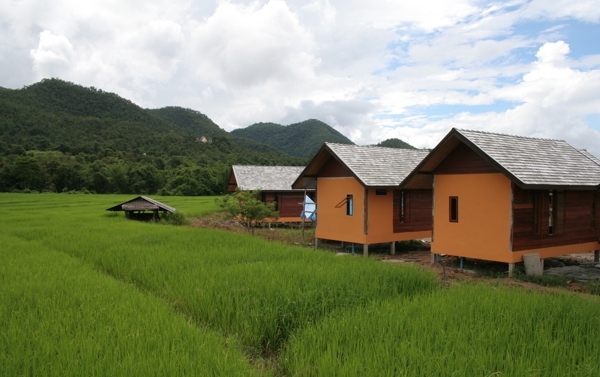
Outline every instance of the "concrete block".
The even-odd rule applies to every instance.
[[[537,253],[523,254],[523,258],[526,275],[537,276],[542,276],[543,272],[543,265],[540,259],[540,255]]]

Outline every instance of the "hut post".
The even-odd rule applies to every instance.
[[[508,275],[509,277],[513,277],[514,267],[515,269],[515,263],[508,263]]]
[[[304,214],[304,218],[303,219],[301,215],[301,220],[302,224],[301,225],[301,229],[302,243],[305,244],[305,226],[306,214],[305,210],[306,204],[306,197],[307,191],[308,190],[304,189],[303,204],[302,213]]]

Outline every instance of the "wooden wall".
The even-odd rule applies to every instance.
[[[404,190],[405,209],[404,210],[404,222],[400,221],[401,211],[400,205],[402,196],[400,190],[394,190],[393,207],[393,233],[431,230],[433,226],[433,218],[432,214],[433,196],[432,190],[428,189],[422,190]]]
[[[322,166],[317,175],[319,177],[352,177],[353,175],[346,167],[339,162],[333,157],[330,157],[328,161]]]
[[[261,192],[261,201],[266,203],[277,202],[277,209],[280,217],[300,217],[303,207],[304,195],[303,193],[275,192]],[[308,196],[315,195],[311,193],[312,194]]]
[[[288,193],[284,194],[280,194],[278,197],[278,209],[280,217],[299,217],[303,209],[303,205],[301,204],[304,200],[304,195],[301,193]]]
[[[563,211],[558,212],[559,216],[555,216],[555,222],[561,229],[553,234],[549,234],[549,207],[549,190],[524,190],[513,184],[513,216],[512,249],[514,251],[567,245],[597,241],[599,235],[597,222],[594,217],[600,213],[594,207],[596,196],[595,191],[564,191]]]
[[[435,170],[433,174],[470,174],[493,173],[499,172],[497,171],[499,170],[474,151],[464,144],[461,143],[453,150]]]

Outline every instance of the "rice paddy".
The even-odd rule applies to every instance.
[[[336,256],[329,252],[277,244],[247,235],[207,229],[169,226],[131,221],[103,210],[132,197],[120,195],[0,194],[0,375],[57,375],[66,376],[99,375],[303,376],[446,376],[450,375],[561,376],[590,376],[598,369],[600,303],[593,297],[533,293],[488,285],[442,288],[434,274],[416,267],[385,264],[370,258]],[[213,198],[161,197],[155,198],[189,215],[197,216],[216,210]]]

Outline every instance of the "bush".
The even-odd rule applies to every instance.
[[[181,212],[177,211],[175,212],[168,212],[164,214],[161,218],[160,223],[171,225],[180,226],[188,225],[189,223],[189,219]]]

